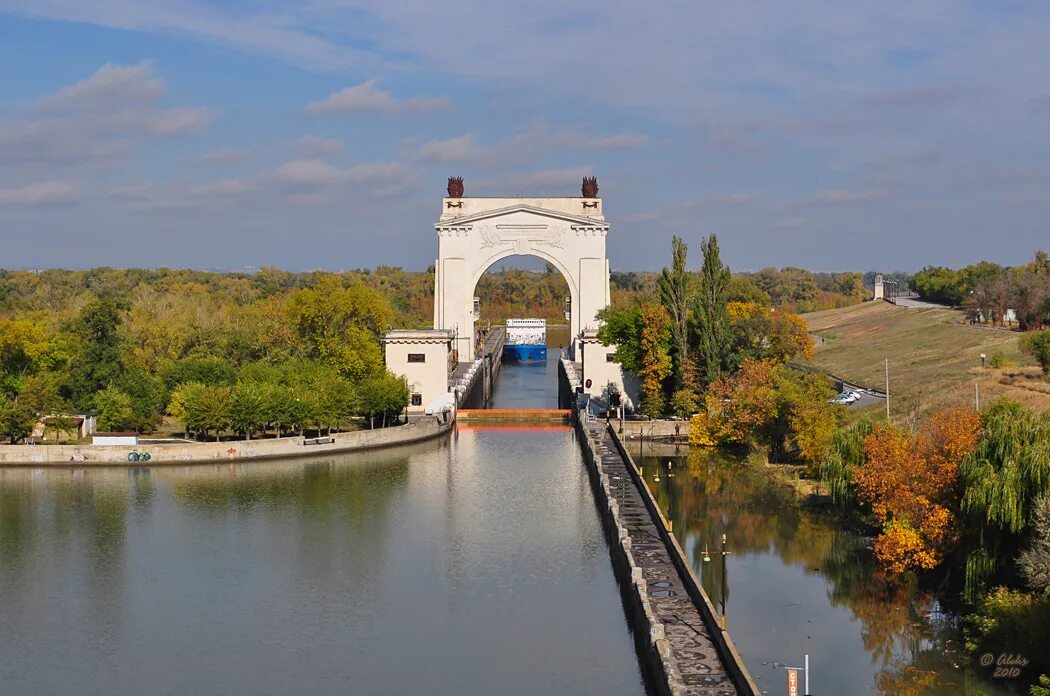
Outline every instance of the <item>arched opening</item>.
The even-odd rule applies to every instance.
[[[572,339],[570,324],[573,289],[567,276],[552,262],[539,256],[510,254],[493,261],[475,280],[472,294],[476,301],[475,337],[480,346],[494,327],[506,327],[507,320],[543,320],[543,328],[524,331],[512,327],[507,330],[510,342],[528,343],[535,342],[538,331],[547,349],[541,359],[537,359],[536,353],[520,345],[509,345],[504,348],[503,362],[488,404],[491,408],[556,408],[558,391],[557,376],[557,362],[562,353],[567,351]]]

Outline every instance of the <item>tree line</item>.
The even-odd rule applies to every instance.
[[[957,269],[929,265],[914,275],[911,285],[923,300],[963,308],[972,320],[1003,326],[1013,321],[1021,331],[1036,330],[1050,325],[1050,255],[1043,251],[1037,251],[1029,263],[1011,267],[984,261]]]
[[[368,425],[385,425],[408,404],[408,387],[385,369],[380,339],[398,315],[382,291],[353,274],[289,274],[265,271],[254,276],[207,274],[194,271],[153,271],[99,269],[79,272],[4,273],[0,286],[0,433],[14,443],[27,437],[41,419],[54,433],[70,433],[70,412],[95,412],[99,429],[150,432],[160,428],[165,415],[175,417],[190,435],[203,437],[228,432],[249,436],[346,427],[352,419],[364,419]]]

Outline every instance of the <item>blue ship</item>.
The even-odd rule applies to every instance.
[[[546,332],[546,323],[544,319],[508,319],[506,323],[507,332],[506,341],[503,348],[503,361],[513,363],[545,363],[547,359]]]

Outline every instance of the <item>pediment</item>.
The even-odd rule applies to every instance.
[[[469,226],[479,222],[488,221],[499,218],[508,218],[513,217],[521,219],[524,212],[526,218],[532,216],[545,220],[556,220],[575,226],[594,228],[608,229],[609,225],[605,221],[585,216],[579,216],[524,204],[520,204],[469,215],[443,220],[436,223],[435,227],[441,229],[452,227]]]

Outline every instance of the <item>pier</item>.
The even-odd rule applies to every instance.
[[[729,634],[721,628],[716,612],[636,467],[610,426],[582,414],[576,425],[600,513],[609,542],[615,573],[624,590],[626,608],[635,636],[640,659],[658,693],[671,695],[724,696],[739,694],[755,696],[761,693],[745,666]]]
[[[507,331],[501,325],[492,328],[481,339],[473,361],[456,363],[450,378],[450,389],[456,394],[457,406],[461,408],[484,408],[488,403],[492,393],[493,385],[502,365],[502,353]]]

